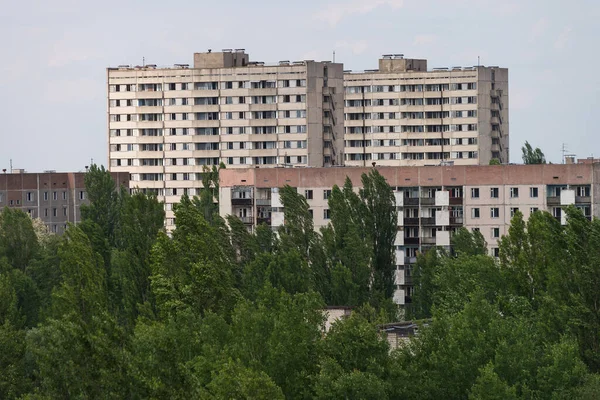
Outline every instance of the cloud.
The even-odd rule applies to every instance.
[[[529,41],[530,42],[534,42],[543,35],[546,31],[549,25],[549,21],[547,17],[542,17],[533,24],[530,30]]]
[[[421,35],[416,35],[413,42],[413,45],[420,46],[426,45],[434,43],[437,39],[437,36],[433,34],[419,34]]]
[[[341,49],[349,49],[351,50],[353,54],[358,55],[364,53],[364,52],[368,47],[368,42],[365,40],[357,40],[359,41],[352,42],[344,41],[340,41],[336,42],[336,48]]]
[[[554,43],[554,47],[559,50],[561,50],[565,48],[568,43],[572,29],[570,26],[566,26],[560,34]]]
[[[381,6],[388,6],[394,9],[402,8],[404,1],[402,0],[352,0],[345,3],[333,3],[328,5],[321,11],[315,14],[312,18],[321,21],[326,22],[332,27],[338,24],[342,19],[355,14],[366,14]]]

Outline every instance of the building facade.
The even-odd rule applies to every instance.
[[[451,234],[460,227],[480,231],[488,244],[490,254],[497,255],[499,238],[507,232],[512,215],[518,210],[527,218],[537,210],[546,210],[564,223],[563,206],[572,205],[579,207],[588,218],[600,216],[600,164],[588,164],[473,166],[408,167],[376,167],[394,190],[399,224],[395,243],[397,268],[395,301],[399,304],[410,302],[412,291],[412,268],[418,254],[434,246],[449,248]],[[342,186],[348,176],[358,190],[361,175],[371,169],[346,167],[342,168],[285,168],[222,170],[220,174],[219,204],[221,216],[236,215],[251,229],[258,224],[265,223],[275,229],[284,223],[284,209],[279,197],[279,188],[289,185],[305,196],[312,211],[315,229],[327,225],[329,218],[328,198],[334,185]]]
[[[166,203],[167,227],[173,226],[172,204],[177,203],[182,194],[195,195],[202,186],[202,174],[206,168],[223,163],[229,168],[290,166],[321,167],[340,165],[343,161],[343,64],[308,61],[289,62],[285,60],[274,66],[251,61],[244,50],[225,50],[220,52],[195,53],[193,68],[182,64],[169,68],[157,68],[153,65],[138,67],[123,66],[107,69],[109,158],[110,171],[131,173],[130,187],[153,192]]]
[[[40,173],[27,173],[22,170],[14,170],[10,173],[5,172],[0,175],[0,209],[6,207],[20,209],[34,219],[39,218],[46,224],[50,232],[60,234],[64,232],[68,223],[77,223],[81,221],[80,206],[88,201],[84,183],[84,173],[80,172],[59,173],[51,171]],[[113,178],[118,185],[129,187],[129,173],[112,173]]]
[[[370,166],[374,162],[378,165],[395,166],[456,165],[488,165],[491,159],[496,159],[503,164],[509,163],[508,72],[506,68],[476,66],[470,67],[436,68],[428,72],[426,60],[406,59],[401,55],[385,55],[379,62],[379,69],[360,72],[346,71],[344,75],[345,102],[344,115],[345,166]]]

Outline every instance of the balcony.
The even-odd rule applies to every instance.
[[[404,200],[404,205],[407,206],[418,206],[419,204],[419,198],[409,198],[405,197]]]
[[[422,197],[421,200],[421,205],[435,205],[435,197]]]
[[[411,296],[405,296],[405,304],[409,304],[412,303],[412,299]]]
[[[589,196],[576,196],[575,201],[575,203],[591,203],[591,197]]]
[[[416,263],[416,257],[405,257],[404,260],[404,265],[411,265]]]
[[[258,217],[257,220],[257,225],[265,224],[269,226],[271,225],[271,218],[269,217],[264,218]]]
[[[547,199],[547,205],[560,205],[561,201],[560,200],[560,196],[548,196]]]
[[[416,226],[419,225],[419,219],[417,218],[406,218],[405,216],[404,221],[404,225],[412,225]]]
[[[421,225],[425,225],[434,226],[436,225],[436,221],[435,217],[424,217],[420,219],[421,221]]]
[[[252,205],[252,199],[250,198],[232,198],[231,200],[231,204],[234,206],[248,206]]]
[[[419,243],[419,238],[417,237],[405,237],[404,240],[405,245],[418,245]]]
[[[422,237],[421,240],[421,244],[426,245],[435,245],[436,243],[436,238],[434,237]]]
[[[450,225],[462,225],[464,224],[464,220],[463,217],[450,217],[449,221],[450,223]]]
[[[253,217],[239,217],[240,220],[245,224],[253,224]]]
[[[449,200],[449,204],[452,205],[462,205],[464,200],[464,198],[462,197],[450,197]]]
[[[412,275],[405,275],[404,280],[404,284],[408,286],[412,286],[413,284],[413,279]]]
[[[271,199],[256,199],[255,201],[257,206],[270,206],[271,204]]]
[[[490,90],[490,96],[493,97],[498,97],[502,96],[502,90],[500,89],[494,89]]]

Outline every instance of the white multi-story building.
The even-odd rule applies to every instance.
[[[345,166],[369,166],[373,163],[389,166],[462,165],[488,165],[491,159],[496,159],[501,163],[509,163],[508,84],[508,70],[504,68],[479,66],[471,67],[436,68],[428,72],[426,60],[406,59],[401,55],[385,55],[379,62],[379,69],[360,72],[346,71],[344,75],[345,97],[345,135]]]
[[[309,61],[289,62],[283,61],[274,66],[250,61],[244,50],[225,50],[221,52],[194,53],[194,68],[180,64],[170,68],[158,68],[154,65],[117,67],[107,69],[108,105],[109,167],[112,172],[130,172],[130,187],[155,193],[166,205],[168,228],[173,224],[172,204],[177,202],[184,193],[194,196],[202,185],[202,174],[207,167],[224,163],[227,168],[288,166],[323,167],[343,164],[343,64]]]

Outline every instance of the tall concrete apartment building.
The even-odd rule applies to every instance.
[[[343,164],[343,65],[327,62],[301,61],[294,62],[282,61],[275,66],[250,61],[247,53],[242,49],[218,52],[194,53],[194,65],[178,64],[171,68],[158,68],[154,65],[117,67],[107,69],[108,102],[109,165],[110,171],[131,173],[130,187],[153,192],[166,203],[167,227],[173,226],[172,204],[177,203],[183,194],[195,195],[200,187],[204,168],[224,163],[227,168],[254,167],[325,167]]]
[[[374,161],[377,165],[396,166],[455,165],[488,165],[491,159],[498,159],[502,164],[509,163],[508,72],[506,68],[476,66],[464,68],[459,67],[427,69],[427,60],[417,59],[406,59],[401,55],[385,55],[379,62],[379,69],[361,72],[346,71],[344,75],[345,99],[345,134],[345,166],[370,166]]]
[[[512,215],[518,210],[527,218],[537,210],[546,210],[564,223],[563,206],[574,205],[580,208],[588,218],[600,216],[600,163],[584,164],[472,166],[402,167],[376,167],[394,189],[398,216],[398,231],[395,244],[397,269],[395,301],[400,305],[411,301],[412,285],[412,268],[418,253],[434,246],[449,247],[452,232],[461,227],[480,231],[488,243],[490,254],[497,255],[499,238],[507,232]],[[351,179],[358,191],[362,173],[368,172],[369,168],[346,167],[342,168],[317,168],[295,169],[286,168],[222,170],[220,174],[220,215],[237,215],[250,228],[262,223],[269,225],[275,229],[284,223],[284,210],[279,195],[279,188],[289,185],[305,196],[311,208],[316,229],[327,224],[329,219],[328,197],[334,184],[342,187],[347,176]]]
[[[4,171],[0,177],[0,210],[5,207],[20,209],[34,219],[38,218],[44,222],[50,232],[60,234],[64,232],[68,223],[78,223],[81,219],[80,206],[87,203],[87,195],[85,188],[83,172],[60,172],[48,171],[41,173],[29,173],[19,169],[10,172]],[[118,186],[129,186],[129,173],[112,173],[113,178]]]

